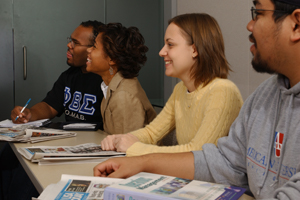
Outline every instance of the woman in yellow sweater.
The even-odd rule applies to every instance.
[[[222,34],[219,26],[214,18],[206,14],[183,14],[175,17],[169,21],[169,25],[165,34],[165,45],[158,54],[164,58],[166,70],[165,75],[181,79],[182,81],[176,85],[171,96],[161,112],[150,124],[143,128],[127,134],[107,136],[101,143],[103,150],[114,150],[126,152],[127,156],[133,156],[151,153],[174,152],[184,152],[198,150],[202,150],[202,145],[206,143],[212,143],[217,144],[218,138],[226,136],[232,123],[237,116],[242,105],[243,101],[239,91],[235,84],[226,79],[230,69],[224,53],[224,44]],[[172,146],[157,146],[156,143],[169,133],[175,128],[178,145]]]

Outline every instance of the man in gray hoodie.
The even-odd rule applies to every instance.
[[[300,0],[254,0],[255,8],[251,8],[252,18],[246,28],[251,32],[249,39],[253,44],[250,49],[253,55],[252,65],[255,71],[276,74],[260,85],[257,89],[245,102],[238,117],[232,125],[228,136],[219,139],[217,148],[214,144],[205,144],[202,151],[171,154],[149,154],[145,156],[111,159],[94,167],[94,176],[127,177],[142,171],[219,183],[240,186],[248,189],[248,194],[252,194],[256,199],[300,199],[300,80]]]

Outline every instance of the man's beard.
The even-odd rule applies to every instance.
[[[261,58],[261,54],[257,51],[254,59],[254,56],[251,63],[255,71],[259,73],[265,73],[274,74],[275,72],[269,65],[268,63]],[[257,46],[255,36],[254,38],[253,34],[250,34],[249,37],[250,41],[253,41],[254,44],[256,49],[257,49]]]
[[[255,58],[253,58],[251,63],[255,71],[261,73],[265,73],[272,74],[276,73],[269,65],[266,61],[262,60],[261,55],[259,52],[256,52]]]
[[[69,61],[67,58],[66,64],[71,67],[82,67],[86,65],[79,65],[74,63],[74,60],[73,62],[69,62]]]
[[[74,64],[69,62],[68,59],[66,61],[67,65],[71,67],[75,67]]]

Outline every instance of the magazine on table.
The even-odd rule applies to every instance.
[[[214,200],[236,200],[245,192],[244,188],[237,187],[206,182],[201,181],[184,179],[175,177],[156,174],[142,172],[138,174],[121,181],[117,183],[105,188],[104,195],[104,200],[117,200],[115,199],[130,200],[137,199],[142,200],[177,199],[181,199]]]
[[[17,142],[29,142],[33,143],[45,141],[58,139],[70,137],[75,137],[77,133],[62,130],[52,129],[41,127],[28,126],[22,125],[23,126],[18,125],[13,128],[1,128],[0,131],[0,140],[4,141]]]
[[[43,159],[50,158],[52,158],[52,162],[54,159],[65,160],[69,160],[75,157],[84,159],[98,157],[103,158],[108,157],[125,155],[125,153],[118,152],[114,151],[104,151],[101,149],[101,145],[100,145],[93,143],[84,143],[86,144],[82,144],[74,146],[35,146],[31,147],[19,148],[17,149],[19,153],[27,159],[33,162],[38,162]]]
[[[104,189],[108,186],[115,183],[123,179],[109,178],[97,177],[87,176],[83,176],[67,175],[63,174],[60,181],[58,183],[49,185],[45,189],[38,198],[33,198],[31,199],[46,200],[70,200],[74,199],[79,200],[103,200]]]

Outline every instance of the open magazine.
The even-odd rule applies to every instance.
[[[75,137],[77,133],[62,130],[54,129],[50,129],[42,127],[26,126],[25,128],[23,124],[23,126],[16,126],[13,128],[4,128],[0,129],[0,139],[1,141],[20,142],[29,142],[34,143],[44,141],[52,140],[70,137]]]
[[[245,192],[244,188],[205,182],[201,181],[184,179],[175,177],[156,174],[146,173],[142,172],[119,182],[106,188],[104,192],[104,199],[107,200],[117,200],[115,199],[130,200],[137,199],[141,200],[152,199],[150,200],[171,199],[182,199],[189,200],[187,199],[208,200],[236,200]]]
[[[85,159],[102,158],[104,159],[109,157],[125,155],[125,153],[118,152],[114,151],[104,151],[101,149],[101,145],[100,145],[93,143],[84,143],[86,144],[82,144],[75,146],[36,146],[32,147],[20,148],[17,149],[19,153],[27,159],[33,162],[38,162],[44,160],[66,160]]]
[[[73,199],[80,200],[103,200],[101,199],[110,200],[160,200],[162,199],[167,200],[171,199],[192,200],[236,200],[240,198],[246,190],[243,188],[230,186],[194,180],[183,179],[174,177],[142,172],[126,179],[119,179],[99,177],[68,175],[62,175],[61,180],[56,184],[52,184],[46,187],[46,188],[37,199],[40,200],[69,200]]]
[[[74,199],[79,200],[103,200],[104,189],[108,186],[115,183],[123,179],[108,178],[85,176],[65,175],[63,174],[60,181],[56,184],[52,184],[46,187],[46,188],[41,194],[38,198],[33,198],[31,199],[46,200],[70,200]]]

